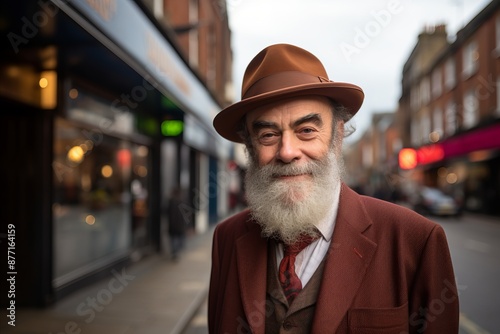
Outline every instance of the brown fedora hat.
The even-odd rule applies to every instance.
[[[324,96],[333,100],[347,108],[352,117],[361,107],[364,97],[363,91],[360,87],[348,83],[336,82],[329,80],[326,72],[321,62],[311,53],[301,48],[287,44],[276,44],[266,48],[256,55],[249,64],[244,75],[242,87],[241,101],[235,103],[220,111],[215,117],[213,123],[215,129],[223,137],[234,142],[243,142],[237,132],[240,121],[246,113],[264,105],[278,101],[284,98],[311,95],[317,95]]]

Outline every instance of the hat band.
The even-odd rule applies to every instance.
[[[287,72],[282,72],[262,78],[256,82],[242,95],[242,99],[249,98],[258,95],[281,89],[308,84],[311,84],[321,82],[332,82],[328,79],[321,76],[316,76],[306,73],[295,71],[285,71]]]

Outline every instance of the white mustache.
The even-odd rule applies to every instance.
[[[308,162],[307,164],[302,166],[292,165],[269,165],[262,167],[262,171],[265,175],[269,175],[274,178],[286,176],[311,175],[315,176],[319,172],[321,171],[321,165],[315,162]]]

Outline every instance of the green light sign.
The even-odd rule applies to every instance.
[[[180,135],[183,131],[183,126],[184,124],[182,120],[166,120],[162,122],[161,127],[161,131],[164,136],[171,137]]]

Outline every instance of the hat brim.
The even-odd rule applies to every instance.
[[[338,82],[321,82],[323,83],[306,84],[277,90],[247,98],[233,104],[220,111],[215,117],[213,121],[213,125],[217,132],[223,137],[234,142],[242,143],[242,138],[238,135],[239,123],[245,114],[259,107],[276,102],[285,98],[314,95],[326,97],[344,106],[347,110],[351,117],[355,115],[362,105],[364,98],[364,94],[361,88],[353,84]]]

